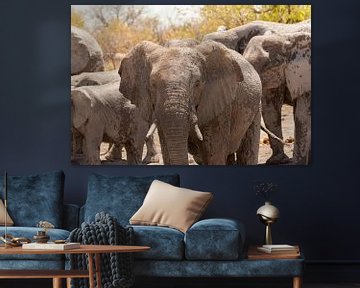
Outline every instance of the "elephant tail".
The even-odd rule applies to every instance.
[[[261,116],[261,126],[260,126],[263,131],[268,134],[268,136],[273,138],[277,140],[283,144],[284,145],[289,146],[290,144],[285,142],[285,141],[276,135],[271,131],[267,128],[264,122],[262,114],[262,105],[260,102],[259,108],[259,112]]]
[[[271,137],[277,140],[283,144],[289,146],[290,144],[285,142],[285,141],[276,135],[268,129],[265,126],[265,124],[264,126],[262,122],[261,126],[261,130],[262,130],[270,136],[268,137]]]

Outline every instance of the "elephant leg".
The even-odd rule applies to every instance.
[[[130,165],[135,165],[142,164],[142,160],[141,162],[143,151],[143,142],[142,142],[136,145],[134,141],[127,141],[129,142],[125,143],[125,147],[127,158],[127,163]]]
[[[294,155],[292,161],[293,164],[297,164],[304,165],[308,164],[310,160],[311,138],[311,93],[308,92],[297,98],[294,108],[295,137],[294,148]]]
[[[232,154],[228,155],[226,163],[226,165],[235,165],[236,163],[236,158],[235,153],[230,153]]]
[[[146,141],[145,142],[147,150],[146,156],[145,157],[142,162],[144,163],[142,164],[157,163],[159,162],[159,156],[156,150],[156,148],[154,140],[154,135],[150,135]]]
[[[100,145],[102,141],[103,137],[103,130],[97,129],[93,129],[88,133],[92,135],[87,135],[85,137],[85,141],[84,145],[85,149],[84,148],[85,156],[85,162],[86,164],[95,165],[99,165],[101,164],[100,155]]]
[[[83,155],[83,137],[79,131],[74,128],[71,129],[72,137],[72,146],[71,161],[73,161],[77,162]]]
[[[240,146],[236,152],[237,154],[237,158],[236,160],[238,165],[254,165],[258,164],[259,147],[260,135],[260,120],[261,116],[259,111],[254,118],[245,135],[241,142]]]
[[[118,161],[122,160],[122,151],[123,145],[118,143],[114,143],[105,157],[107,159],[105,160],[114,161]],[[109,145],[111,145],[110,143]]]
[[[226,165],[228,160],[228,156],[229,154],[226,141],[224,142],[225,135],[217,133],[218,125],[213,126],[205,127],[201,131],[204,136],[203,141],[201,142],[196,141],[198,145],[195,145],[189,152],[193,155],[195,162],[201,165]]]
[[[277,136],[282,139],[283,137],[282,133],[281,114],[281,109],[283,104],[285,89],[283,88],[278,88],[264,91],[264,95],[262,99],[262,116],[266,127],[273,133]],[[284,149],[284,144],[276,139],[269,137],[270,144],[272,151],[272,156],[265,162],[268,164],[276,164],[285,163],[289,162],[289,157],[285,154]]]

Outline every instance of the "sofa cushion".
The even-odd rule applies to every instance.
[[[23,254],[25,255],[0,255],[0,260],[60,260],[64,259],[64,255],[29,255]],[[39,231],[43,229],[40,228],[32,227],[7,227],[7,233],[15,237],[24,237],[30,239],[28,240],[33,240],[33,236]],[[47,229],[47,233],[50,237],[50,241],[59,240],[63,240],[67,239],[70,233],[69,231],[61,229]],[[0,235],[5,235],[5,228],[0,226]]]
[[[218,219],[210,219],[202,220],[194,224],[187,232],[185,236],[185,258],[189,260],[233,260],[238,259],[242,250],[245,238],[245,231],[242,224],[234,220],[217,218]]]
[[[179,175],[175,174],[171,175],[149,176],[141,177],[125,176],[107,176],[96,174],[89,175],[87,198],[84,207],[84,221],[89,222],[93,221],[96,213],[101,212],[105,212],[115,217],[121,225],[126,226],[129,222],[130,217],[137,211],[143,202],[145,196],[153,180],[157,179],[179,187]]]
[[[12,226],[14,223],[13,221],[7,212],[6,211],[6,216],[5,215],[5,207],[3,202],[0,198],[0,226],[4,226],[5,224],[5,216],[6,218],[6,223],[8,226]]]
[[[60,256],[63,258],[56,260],[47,260],[42,257],[47,255],[36,255],[34,256],[39,256],[37,260],[28,260],[24,261],[12,260],[0,260],[0,270],[63,270],[65,265],[64,263],[64,259],[65,259],[63,255],[53,255],[56,256]],[[30,284],[24,282],[22,282],[27,284],[29,285],[25,285],[22,287],[40,287],[38,286],[29,286]],[[8,284],[10,286],[6,285],[5,287],[19,287],[17,286]],[[3,284],[3,280],[1,280],[2,284],[1,287],[4,287]]]
[[[141,259],[164,260],[182,260],[184,257],[184,234],[178,230],[170,228],[153,226],[132,226],[134,230],[134,245],[149,246],[152,248],[149,251],[137,253],[134,253],[135,259]]]
[[[192,224],[199,219],[214,196],[209,192],[201,192],[183,188],[175,187],[172,185],[156,180],[154,180],[150,187],[142,205],[138,211],[131,217],[130,222],[131,224],[140,225],[153,225],[169,227],[177,229],[185,233]]]
[[[53,172],[28,176],[8,176],[8,211],[16,226],[35,227],[39,221],[47,221],[55,225],[56,229],[62,227],[63,205],[64,173],[60,171]],[[3,185],[0,186],[1,195],[3,195]],[[3,183],[3,175],[0,178],[0,183]]]

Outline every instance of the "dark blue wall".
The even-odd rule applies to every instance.
[[[151,175],[178,172],[182,179],[182,186],[214,192],[215,200],[207,211],[207,216],[238,218],[245,223],[251,243],[261,243],[263,227],[256,218],[256,209],[263,203],[253,192],[253,183],[260,179],[280,184],[280,190],[272,200],[281,209],[281,218],[273,229],[274,241],[282,243],[300,243],[308,260],[360,260],[360,250],[356,249],[360,239],[358,215],[359,198],[359,143],[354,140],[359,131],[357,114],[359,108],[358,73],[353,65],[359,63],[359,10],[354,8],[356,1],[344,0],[339,4],[317,1],[313,1],[313,69],[313,103],[312,108],[313,130],[312,164],[307,167],[226,167],[80,167],[70,165],[70,105],[69,101],[70,71],[70,1],[27,1],[0,1],[0,171],[7,170],[10,175],[24,175],[58,169],[64,169],[66,175],[65,200],[69,202],[81,204],[85,200],[88,174],[95,172],[111,175]]]

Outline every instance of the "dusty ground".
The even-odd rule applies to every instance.
[[[282,110],[282,124],[283,140],[289,144],[284,146],[285,152],[288,157],[292,158],[293,152],[294,127],[293,114],[293,107],[288,105],[283,105]],[[258,160],[259,164],[265,163],[268,158],[272,155],[272,151],[270,147],[268,137],[265,132],[261,131],[260,139],[259,156]]]
[[[293,114],[293,110],[292,106],[283,105],[282,112],[282,123],[283,135],[285,142],[290,144],[285,146],[285,153],[291,158],[293,154],[293,133],[294,129]],[[267,159],[271,156],[272,152],[269,143],[268,137],[265,132],[261,131],[260,140],[259,154],[259,158],[258,163],[261,164],[265,163]],[[158,151],[159,157],[159,162],[148,164],[151,165],[159,165],[163,164],[160,145],[158,135],[156,130],[154,134],[155,136],[156,150]],[[126,161],[122,161],[112,162],[106,161],[105,154],[100,158],[104,161],[103,164],[114,165],[126,165]],[[101,154],[103,154],[107,151],[108,144],[104,143],[101,146]],[[193,158],[189,153],[189,165],[197,165],[193,159]],[[126,159],[126,153],[123,148],[123,159]],[[146,146],[144,146],[144,151],[143,158],[146,154]]]

